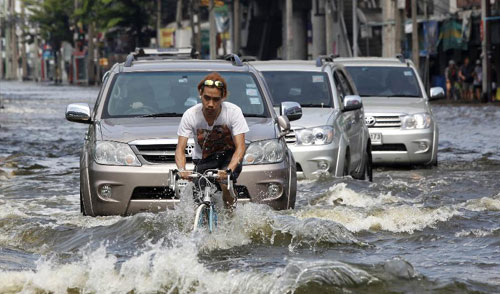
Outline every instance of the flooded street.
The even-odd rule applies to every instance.
[[[183,204],[178,209],[157,214],[143,213],[126,217],[84,217],[79,212],[79,157],[87,125],[66,122],[64,114],[67,104],[77,102],[93,104],[98,92],[97,88],[46,85],[0,81],[0,293],[399,293],[500,293],[500,107],[492,105],[435,105],[433,109],[440,128],[438,168],[376,168],[373,183],[346,179],[299,180],[296,209],[289,211],[274,211],[263,205],[250,204],[239,206],[231,217],[225,217],[215,234],[191,235],[193,209]]]

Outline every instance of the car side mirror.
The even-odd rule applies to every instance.
[[[280,115],[285,116],[287,117],[289,121],[294,121],[300,119],[302,116],[302,109],[299,103],[287,101],[288,102],[282,102],[280,106]]]
[[[361,109],[362,107],[363,106],[361,97],[358,95],[347,95],[344,99],[344,111],[349,111]]]
[[[291,127],[289,119],[285,116],[280,116],[277,118],[278,124],[281,127],[282,131],[286,132],[290,131]]]
[[[81,123],[87,123],[87,124],[91,123],[90,110],[90,108],[88,104],[84,103],[74,103],[68,105],[66,111],[65,116],[68,121],[76,122]]]
[[[430,96],[429,100],[434,100],[441,99],[445,97],[445,95],[444,91],[442,87],[434,87],[430,89]]]

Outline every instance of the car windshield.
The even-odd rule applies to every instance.
[[[422,97],[422,96],[416,75],[412,68],[407,67],[371,66],[346,66],[347,70],[351,76],[361,97],[365,97],[369,96],[376,97]]]
[[[113,82],[111,90],[104,105],[103,118],[124,117],[181,117],[188,108],[201,102],[197,89],[197,84],[209,73],[205,72],[135,72],[133,73],[121,73],[117,75]],[[226,100],[239,106],[246,117],[267,117],[268,113],[261,91],[256,82],[253,75],[249,73],[233,72],[219,72],[226,79],[228,90],[228,96]]]
[[[330,90],[328,75],[322,72],[276,71],[265,71],[263,74],[270,89],[272,96],[274,106],[279,106],[281,102],[290,101],[297,102],[303,107],[331,107],[332,103],[331,91]]]

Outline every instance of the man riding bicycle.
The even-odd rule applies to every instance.
[[[242,168],[241,163],[245,153],[245,135],[249,130],[246,121],[240,108],[233,104],[225,101],[227,97],[227,85],[223,77],[218,72],[213,72],[202,79],[197,87],[202,102],[190,107],[183,115],[178,130],[178,141],[175,154],[175,161],[181,177],[186,178],[192,173],[185,170],[186,160],[185,151],[189,137],[195,137],[195,146],[192,156],[195,167],[195,172],[202,173],[210,168],[219,170],[218,178],[223,179],[227,178],[227,173],[231,173],[235,182]],[[224,202],[226,207],[232,207],[235,200],[231,197],[227,185],[220,183]]]

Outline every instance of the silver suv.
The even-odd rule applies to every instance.
[[[174,157],[177,141],[177,130],[183,113],[190,107],[200,102],[196,85],[209,72],[217,71],[226,79],[228,87],[228,101],[236,104],[242,109],[250,130],[246,135],[247,147],[242,170],[236,186],[239,202],[250,201],[267,204],[276,209],[294,208],[296,193],[296,164],[283,136],[290,127],[288,119],[276,115],[262,77],[257,71],[234,55],[229,60],[207,61],[190,59],[189,54],[183,59],[182,51],[175,54],[171,51],[155,54],[146,52],[128,55],[125,63],[115,64],[106,75],[93,110],[86,104],[71,104],[67,107],[66,118],[71,121],[89,124],[80,161],[80,186],[81,212],[86,215],[126,215],[144,211],[154,212],[172,207],[179,201],[178,194],[169,181],[169,170],[176,168]],[[191,158],[194,142],[191,138],[186,149],[187,168],[192,168]]]
[[[365,121],[362,102],[350,77],[342,65],[333,63],[330,57],[320,57],[315,61],[257,61],[250,63],[262,72],[270,89],[275,107],[279,106],[285,101],[293,101],[301,104],[303,116],[292,123],[293,132],[286,137],[288,145],[292,151],[297,162],[297,171],[307,178],[311,178],[327,173],[339,177],[351,174],[354,178],[372,180],[370,141],[368,130],[365,125]]]
[[[430,88],[430,96],[426,92],[424,86],[412,62],[400,56],[396,58],[380,58],[376,57],[358,58],[338,58],[334,61],[344,64],[355,83],[364,103],[366,118],[366,123],[370,132],[372,147],[373,162],[381,164],[412,164],[437,165],[438,141],[439,134],[437,124],[433,116],[429,100],[438,99],[444,97],[444,91],[441,87]]]

